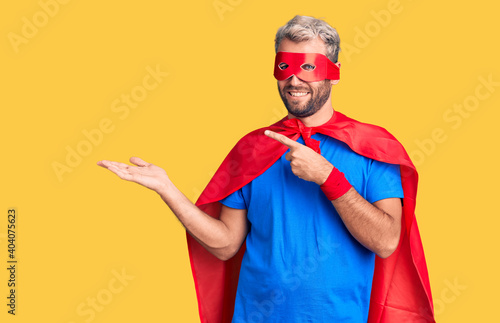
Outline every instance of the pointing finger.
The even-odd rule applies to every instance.
[[[295,148],[303,145],[281,134],[268,130],[267,130],[263,133],[267,136],[275,140],[280,142],[290,148]]]

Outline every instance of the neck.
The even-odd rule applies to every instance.
[[[314,127],[319,126],[325,123],[330,120],[334,113],[334,109],[332,107],[331,102],[332,101],[328,100],[323,107],[314,114],[310,116],[306,117],[297,117],[289,113],[288,114],[288,119],[298,118],[306,127]]]

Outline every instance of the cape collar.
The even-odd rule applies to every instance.
[[[286,117],[279,122],[275,127],[280,133],[288,137],[295,137],[295,141],[299,134],[304,139],[305,145],[312,149],[317,153],[321,153],[319,145],[319,141],[310,137],[317,133],[322,133],[325,129],[334,124],[337,118],[338,113],[334,111],[333,115],[331,117],[328,121],[321,125],[313,127],[306,127],[301,120],[297,118],[285,119]]]

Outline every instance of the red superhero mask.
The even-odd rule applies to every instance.
[[[326,79],[333,80],[339,80],[339,67],[327,58],[325,55],[317,53],[303,53],[281,52],[277,52],[275,60],[274,75],[277,80],[283,80],[287,79],[293,75],[306,82],[312,82],[321,81]]]

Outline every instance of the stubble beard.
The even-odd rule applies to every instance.
[[[327,102],[331,92],[331,85],[329,80],[323,80],[321,85],[317,86],[316,92],[313,92],[311,88],[297,87],[291,86],[287,86],[281,91],[278,84],[278,89],[282,100],[285,106],[289,113],[296,117],[303,118],[313,115],[322,108],[325,103]],[[311,97],[308,101],[302,104],[298,103],[293,103],[294,100],[288,100],[285,94],[289,91],[302,91],[300,90],[306,91],[310,93]]]

